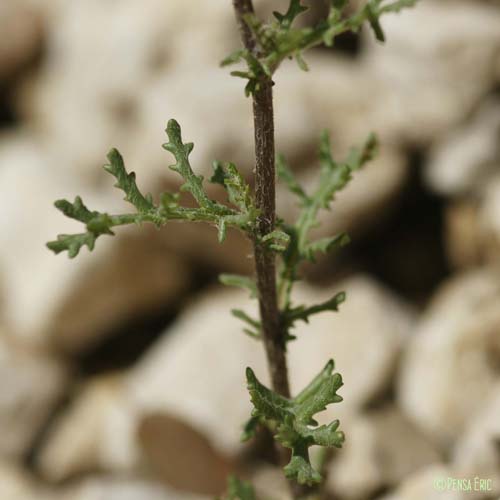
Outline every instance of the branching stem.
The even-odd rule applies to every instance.
[[[259,241],[274,230],[276,214],[275,205],[275,151],[273,97],[273,80],[263,74],[253,95],[254,130],[255,142],[255,204],[260,213],[257,223],[257,233],[254,239],[254,248],[256,279],[258,291],[262,333],[273,390],[282,396],[290,398],[286,353],[286,331],[282,324],[278,302],[277,292],[275,254]],[[258,50],[251,31],[242,17],[246,14],[254,12],[252,0],[233,0],[233,4],[240,29],[243,43],[246,49],[254,53]],[[290,486],[293,497],[297,499],[302,497],[308,489],[292,482]],[[283,463],[288,461],[289,453],[283,448],[278,451]]]
[[[253,95],[253,105],[256,161],[255,168],[255,189],[256,195],[255,204],[260,213],[257,223],[254,247],[256,279],[259,295],[259,305],[263,338],[271,377],[271,381],[274,391],[286,397],[290,397],[286,359],[285,332],[282,327],[277,299],[275,255],[258,240],[275,229],[275,157],[274,124],[272,80],[263,74]],[[254,12],[252,0],[232,0],[244,45],[247,50],[254,52],[258,49],[253,35],[243,18],[245,14]]]

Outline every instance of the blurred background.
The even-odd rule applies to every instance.
[[[60,233],[79,232],[82,228],[55,210],[53,200],[81,195],[91,209],[118,213],[127,206],[102,167],[109,148],[118,147],[143,190],[154,194],[180,186],[169,153],[161,149],[167,120],[174,117],[182,126],[184,139],[196,143],[191,162],[198,173],[209,175],[213,159],[234,161],[251,179],[253,148],[251,101],[243,96],[243,83],[218,67],[218,61],[240,45],[230,0],[0,0],[0,390],[0,498],[10,500],[129,500],[209,499],[223,490],[228,472],[253,480],[262,498],[287,499],[286,486],[258,444],[242,445],[238,436],[251,408],[244,380],[244,366],[251,366],[263,381],[268,381],[262,346],[240,333],[242,327],[229,313],[230,308],[256,308],[244,294],[217,285],[218,272],[252,273],[251,249],[241,235],[232,232],[223,246],[218,245],[215,228],[173,223],[160,231],[149,227],[121,227],[114,238],[102,237],[91,254],[85,248],[75,260],[53,255],[43,245]],[[290,61],[276,75],[275,98],[277,145],[306,187],[314,185],[319,134],[325,127],[331,131],[334,154],[341,159],[351,145],[361,144],[369,132],[376,131],[381,141],[380,156],[359,174],[324,215],[320,235],[348,231],[354,243],[305,270],[295,300],[311,303],[345,289],[348,298],[338,314],[323,314],[295,332],[300,338],[289,347],[291,387],[297,393],[332,356],[344,378],[343,402],[327,411],[324,420],[340,417],[347,439],[344,449],[334,454],[327,470],[327,494],[338,499],[497,498],[500,493],[500,32],[500,1],[421,0],[415,9],[382,18],[388,42],[379,46],[368,31],[340,37],[334,49],[319,48],[306,55],[311,72],[303,73]],[[493,479],[493,491],[468,493],[436,491],[435,477]],[[279,213],[293,220],[296,209],[291,195],[278,187]],[[324,15],[326,2],[313,1],[304,22],[313,22]],[[261,15],[286,8],[287,1],[255,2]]]

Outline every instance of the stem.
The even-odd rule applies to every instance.
[[[257,288],[259,292],[259,305],[264,344],[266,352],[273,390],[286,397],[290,397],[286,358],[285,333],[282,327],[277,297],[275,255],[258,240],[275,229],[275,154],[272,80],[266,76],[262,76],[253,97],[256,166],[255,171],[255,202],[260,213],[257,223],[257,232],[254,242],[254,248]],[[254,12],[252,0],[233,0],[233,4],[240,29],[243,43],[247,50],[255,52],[257,48],[253,34],[243,18],[245,14]]]
[[[274,125],[272,78],[262,75],[253,96],[254,131],[256,164],[255,169],[255,203],[260,213],[257,223],[257,233],[254,239],[254,248],[256,279],[259,296],[259,306],[263,338],[273,390],[285,397],[290,398],[286,352],[286,331],[281,319],[277,293],[275,255],[261,243],[261,238],[275,229],[275,154]],[[244,19],[244,15],[254,12],[252,0],[232,0],[240,30],[243,43],[246,49],[257,55],[258,47],[251,31]],[[291,481],[290,487],[293,498],[298,499],[303,498],[310,490]],[[279,447],[278,452],[281,461],[284,465],[289,459],[289,451]]]
[[[260,212],[257,227],[257,237],[254,244],[254,249],[261,321],[264,343],[267,355],[273,389],[278,393],[286,397],[290,397],[286,358],[285,333],[282,327],[277,297],[275,255],[257,240],[274,230],[275,222],[275,160],[272,81],[266,77],[261,80],[258,90],[254,93],[253,100],[256,162],[255,179],[256,205]]]

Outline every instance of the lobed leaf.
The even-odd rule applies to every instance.
[[[272,391],[259,382],[252,369],[248,367],[246,370],[247,386],[254,408],[254,416],[259,415],[268,420],[274,420],[279,422],[284,421],[287,417],[291,415],[293,403],[289,400]]]
[[[168,143],[164,145],[165,149],[172,153],[177,162],[170,167],[184,178],[184,183],[181,189],[189,191],[198,203],[198,208],[180,207],[178,193],[161,193],[159,206],[154,205],[151,195],[143,195],[136,184],[135,174],[126,170],[122,156],[115,148],[108,155],[109,164],[104,165],[105,170],[117,178],[115,186],[125,192],[125,200],[131,203],[136,209],[135,213],[112,215],[89,210],[78,196],[72,204],[66,200],[58,200],[54,205],[67,216],[85,224],[86,232],[71,235],[63,234],[47,244],[48,248],[56,253],[67,251],[70,258],[76,257],[83,246],[93,251],[97,237],[105,234],[113,235],[112,227],[129,224],[148,222],[160,227],[171,220],[183,220],[209,223],[218,227],[218,237],[221,242],[225,239],[227,227],[235,227],[253,236],[253,229],[258,213],[253,204],[250,188],[233,164],[228,164],[218,167],[224,175],[223,184],[229,195],[229,200],[235,207],[223,205],[211,200],[203,189],[203,177],[194,174],[189,161],[189,156],[193,148],[193,143],[183,143],[179,124],[174,120],[169,120],[167,127]]]
[[[346,297],[345,292],[339,292],[332,298],[322,303],[308,307],[301,305],[294,308],[288,308],[282,312],[283,321],[287,328],[293,327],[295,322],[301,320],[308,324],[310,316],[326,311],[337,312],[340,304],[344,302]]]
[[[271,22],[264,22],[252,13],[245,14],[244,20],[253,34],[257,47],[254,54],[245,49],[234,52],[222,61],[223,66],[243,61],[247,62],[248,72],[239,71],[231,73],[235,76],[246,78],[248,82],[245,90],[246,96],[258,91],[260,77],[264,75],[270,78],[285,59],[294,58],[301,69],[308,70],[302,55],[304,51],[321,44],[332,47],[336,37],[347,31],[356,32],[366,23],[370,25],[378,41],[384,41],[385,37],[380,22],[380,18],[387,13],[396,13],[405,8],[414,6],[418,0],[397,0],[393,1],[379,0],[370,0],[347,18],[344,11],[348,0],[330,0],[330,7],[326,17],[314,26],[302,28],[294,28],[293,24],[296,18],[308,8],[298,0],[290,0],[288,8],[284,14],[273,12],[277,21]]]
[[[301,4],[301,0],[291,0],[287,11],[285,14],[281,14],[278,12],[273,12],[273,14],[278,21],[282,29],[289,29],[293,23],[296,17],[302,13],[308,10],[308,7]]]
[[[255,492],[252,486],[249,482],[243,481],[233,475],[228,477],[227,486],[227,492],[223,500],[256,500]]]
[[[129,202],[135,206],[138,212],[145,212],[154,208],[151,198],[142,194],[136,184],[134,172],[128,173],[125,168],[123,159],[120,153],[116,149],[112,149],[109,153],[107,157],[110,163],[104,166],[104,169],[113,175],[117,180],[116,187],[125,192],[125,200]]]
[[[255,280],[247,276],[232,274],[223,273],[219,275],[219,282],[227,286],[233,286],[242,288],[248,290],[251,298],[258,298],[258,293],[257,286]]]
[[[253,338],[260,339],[261,337],[261,324],[259,321],[252,318],[246,313],[242,310],[238,309],[232,309],[231,312],[232,315],[247,324],[250,328],[243,328],[244,333],[245,333]]]
[[[274,438],[284,446],[292,450],[290,462],[284,468],[286,476],[295,480],[301,484],[313,485],[321,482],[321,475],[311,464],[309,457],[309,448],[314,445],[328,447],[341,447],[345,438],[343,433],[338,430],[339,424],[338,420],[333,420],[330,424],[319,426],[313,417],[317,413],[323,411],[330,404],[339,402],[343,399],[337,394],[337,390],[342,386],[342,377],[337,373],[333,374],[334,364],[331,359],[323,369],[303,391],[296,397],[292,399],[285,398],[275,393],[260,383],[251,369],[247,367],[247,380],[248,388],[254,408],[252,419],[247,424],[246,436],[253,434],[260,418],[270,427],[278,430]]]

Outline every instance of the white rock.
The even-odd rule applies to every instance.
[[[338,284],[335,288],[321,290],[304,288],[297,290],[295,302],[308,304],[317,303],[330,298],[335,291],[346,290],[347,301],[341,305],[338,313],[325,313],[311,317],[309,325],[300,323],[296,329],[298,339],[289,345],[289,369],[293,391],[297,392],[307,384],[318,371],[318,367],[330,357],[334,358],[337,370],[341,373],[345,384],[340,392],[344,400],[341,404],[331,405],[324,415],[325,419],[340,415],[350,415],[356,412],[366,404],[373,401],[387,386],[394,372],[396,361],[413,325],[414,317],[412,309],[377,282],[366,276],[360,275]]]
[[[454,466],[468,472],[469,476],[476,476],[486,479],[491,479],[496,492],[500,495],[500,452],[499,448],[500,428],[500,384],[497,384],[489,401],[485,402],[479,410],[475,418],[468,421],[466,431],[458,440],[453,450],[452,457],[452,462]],[[492,350],[496,349],[495,355],[499,354],[499,345],[492,346]]]
[[[445,239],[447,253],[451,263],[458,268],[469,267],[486,263],[497,264],[500,258],[500,175],[496,174],[489,179],[488,183],[469,196],[462,197],[447,206],[446,211],[446,230]]]
[[[162,243],[162,237],[156,229],[136,226],[126,229],[121,228],[116,231],[122,233],[115,236],[107,255],[95,255],[84,268],[80,268],[76,277],[66,284],[67,290],[66,296],[61,299],[47,328],[53,344],[66,352],[80,352],[100,341],[115,328],[125,325],[128,320],[158,311],[179,300],[187,290],[190,280],[190,273],[183,258],[166,249]],[[103,242],[98,240],[96,246]],[[75,259],[72,264],[78,265]]]
[[[20,457],[29,451],[33,439],[41,428],[62,394],[66,382],[65,371],[59,363],[41,354],[27,351],[10,342],[3,331],[0,337],[0,428],[2,435],[0,446],[0,454],[9,457]]]
[[[33,493],[33,485],[31,480],[26,473],[24,473],[20,467],[12,463],[2,460],[0,463],[0,497],[11,500],[35,500]],[[49,500],[40,490],[40,494],[39,498],[43,498],[43,500]]]
[[[61,479],[87,469],[93,461],[96,467],[109,470],[130,470],[138,467],[143,459],[137,436],[138,427],[145,415],[165,413],[181,420],[208,438],[215,450],[226,456],[233,456],[241,449],[240,436],[242,423],[249,417],[251,407],[246,387],[244,368],[250,365],[262,381],[268,383],[267,369],[262,345],[241,333],[242,324],[228,313],[231,308],[243,308],[249,312],[255,311],[255,305],[243,293],[213,289],[190,307],[132,370],[117,388],[104,380],[89,388],[61,418],[40,458],[40,467],[50,477]],[[393,373],[395,362],[412,320],[411,312],[380,285],[365,277],[357,277],[329,290],[318,291],[304,286],[298,291],[296,299],[311,303],[320,301],[343,289],[347,291],[349,299],[338,314],[326,313],[311,319],[310,325],[299,325],[296,330],[299,339],[289,346],[289,367],[293,392],[297,392],[306,386],[331,356],[346,381],[341,393],[345,400],[320,416],[322,420],[351,415],[377,396],[387,385]],[[81,433],[80,439],[72,438],[78,446],[64,448],[69,438]]]
[[[401,413],[396,407],[387,407],[347,420],[344,427],[347,437],[346,442],[342,450],[331,463],[327,476],[329,489],[341,498],[365,498],[383,488],[394,486],[422,467],[440,461],[439,455],[431,443],[426,440]]]
[[[75,487],[69,488],[58,496],[57,500],[209,500],[207,496],[185,494],[179,491],[169,490],[163,486],[153,482],[144,480],[131,478],[109,477],[104,476],[87,479],[83,481]]]
[[[425,173],[428,183],[433,189],[442,194],[455,196],[472,191],[477,191],[484,187],[493,176],[500,168],[500,150],[498,146],[498,135],[500,131],[500,100],[489,99],[485,102],[470,122],[449,134],[442,142],[435,146],[430,156],[430,160],[426,167]]]
[[[0,6],[0,30],[6,39],[0,48],[0,81],[6,80],[13,75],[24,65],[32,61],[35,57],[40,48],[42,40],[42,19],[40,13],[40,9],[36,8],[33,1],[19,0],[3,0]]]
[[[448,204],[445,208],[445,231],[444,238],[446,253],[448,259],[452,267],[456,269],[470,268],[484,263],[485,259],[485,247],[484,232],[479,223],[480,203],[477,199],[463,198]]]
[[[430,500],[463,500],[472,498],[477,499],[470,491],[456,491],[450,485],[448,488],[448,478],[453,479],[457,477],[449,467],[440,464],[436,464],[422,470],[413,475],[406,480],[393,492],[380,498],[380,500],[419,500],[423,499]],[[444,489],[441,488],[444,484]]]
[[[497,64],[500,41],[500,11],[494,7],[476,2],[457,1],[452,3],[430,0],[422,0],[415,8],[405,10],[401,14],[384,16],[382,23],[388,42],[382,47],[370,36],[370,48],[366,57],[373,70],[371,82],[373,100],[378,107],[378,120],[391,135],[411,141],[433,143],[452,126],[466,118],[483,95],[495,85],[496,76],[491,69]]]
[[[128,415],[123,406],[122,378],[115,376],[107,376],[90,381],[76,396],[76,400],[52,425],[42,448],[37,457],[37,466],[43,477],[52,482],[57,482],[83,472],[91,472],[104,461],[102,455],[107,452],[108,440],[106,432],[110,423],[115,424],[113,428],[122,434],[128,434],[134,431],[123,424]],[[118,458],[121,454],[130,460],[131,451],[115,440],[112,444]]]
[[[290,487],[282,471],[276,467],[265,466],[258,469],[253,475],[251,479],[251,483],[254,487],[256,494],[258,498],[271,498],[274,500],[291,500]]]
[[[131,395],[140,407],[152,410],[164,408],[182,417],[209,437],[218,436],[216,446],[230,454],[237,452],[241,421],[245,421],[250,407],[245,387],[243,366],[251,366],[260,378],[267,384],[267,372],[261,345],[239,335],[241,324],[228,316],[227,310],[246,306],[241,294],[221,292],[206,298],[186,313],[170,332],[135,369],[129,379]],[[411,313],[379,285],[367,278],[360,277],[339,285],[336,291],[346,288],[349,299],[338,314],[323,314],[312,318],[309,325],[300,325],[295,329],[298,339],[289,345],[289,367],[292,391],[297,393],[313,378],[330,357],[335,358],[337,368],[343,375],[346,384],[341,391],[345,401],[324,413],[324,418],[353,412],[377,395],[387,383],[392,373],[395,361],[411,322]],[[332,290],[316,291],[305,286],[296,296],[296,302],[317,303],[331,296]],[[176,384],[165,384],[165,380],[184,381]],[[221,422],[220,413],[226,416]]]
[[[183,419],[211,439],[217,436],[216,447],[229,453],[234,453],[240,448],[239,439],[242,423],[249,417],[250,403],[246,389],[244,368],[251,365],[267,383],[267,373],[262,348],[257,342],[241,333],[242,323],[230,314],[230,308],[248,307],[250,302],[243,293],[225,290],[212,290],[191,306],[150,350],[131,372],[127,382],[127,395],[133,406],[143,412],[166,411]]]
[[[479,229],[482,233],[482,245],[484,254],[489,261],[498,262],[500,255],[500,175],[496,175],[485,189],[483,202],[480,207],[478,215]]]
[[[150,78],[166,67],[173,76],[185,66],[196,68],[209,64],[214,68],[232,47],[237,48],[239,43],[233,12],[224,2],[197,2],[196,8],[181,1],[146,0],[140,4],[130,0],[113,5],[95,1],[78,0],[70,3],[62,2],[57,13],[51,19],[44,66],[30,93],[31,106],[24,106],[29,118],[41,126],[48,143],[58,155],[62,164],[71,165],[89,182],[100,172],[95,170],[110,147],[127,145],[138,131],[134,124],[134,110],[141,92],[148,87]],[[160,143],[154,143],[153,148],[159,147]]]
[[[68,350],[81,349],[107,332],[115,325],[142,312],[151,310],[177,297],[185,288],[188,277],[183,261],[162,248],[160,235],[154,231],[147,236],[138,228],[119,228],[116,238],[100,237],[92,255],[84,248],[76,260],[69,260],[66,255],[56,256],[46,248],[46,242],[55,239],[57,234],[82,232],[82,224],[67,218],[53,207],[54,201],[61,198],[73,199],[79,193],[90,209],[97,209],[113,213],[124,205],[118,192],[109,200],[81,186],[70,172],[61,172],[52,162],[53,158],[30,132],[21,132],[4,136],[0,142],[0,206],[3,216],[0,222],[0,270],[5,292],[2,315],[12,334],[34,345],[46,345],[51,340]]]
[[[496,337],[500,323],[500,284],[498,268],[484,268],[459,275],[444,284],[433,299],[420,321],[405,352],[398,381],[398,399],[406,414],[432,439],[444,446],[448,445],[464,431],[468,422],[475,418],[478,408],[474,402],[487,401],[499,377],[496,368],[490,361],[490,346]]]

